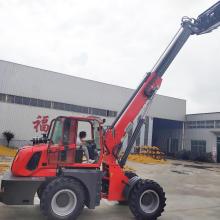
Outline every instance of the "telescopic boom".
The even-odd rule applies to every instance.
[[[146,107],[144,112],[139,119],[135,129],[126,149],[125,153],[119,163],[123,167],[135,141],[145,120],[146,115],[148,106],[148,102],[151,101],[154,95],[159,88],[162,81],[162,78],[161,78],[185,43],[191,35],[199,35],[210,32],[220,26],[220,0],[218,2],[200,15],[196,19],[185,17],[182,18],[181,27],[154,67],[151,72],[146,75],[141,83],[132,96],[118,115],[114,121],[109,129],[107,130],[105,139],[107,149],[111,152],[117,152],[117,148],[121,145],[123,137],[126,135],[126,130],[133,122],[137,116],[142,110],[145,105]]]

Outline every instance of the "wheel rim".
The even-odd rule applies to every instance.
[[[77,198],[75,193],[71,190],[67,189],[65,189],[58,191],[53,197],[51,202],[51,206],[52,210],[56,215],[61,216],[66,216],[72,213],[74,210],[76,206],[77,202]]]
[[[140,206],[141,208],[144,212],[150,214],[148,213],[152,213],[154,212],[158,209],[160,201],[158,194],[153,190],[148,190],[144,191],[141,195],[140,200]]]

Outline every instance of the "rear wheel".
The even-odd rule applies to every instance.
[[[166,202],[165,194],[159,184],[151,180],[140,180],[134,187],[130,194],[129,199],[129,206],[131,211],[136,218],[136,219],[141,220],[154,220],[158,218],[164,210],[164,208],[166,205],[165,200]]]
[[[47,185],[42,194],[40,204],[41,211],[50,219],[61,220],[76,219],[82,210],[84,206],[84,202],[85,198],[84,193],[84,189],[79,182],[73,179],[67,178],[58,178],[53,181]]]

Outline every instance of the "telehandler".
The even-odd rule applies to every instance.
[[[68,117],[62,116],[58,117],[52,121],[47,136],[39,140],[34,140],[33,146],[26,146],[20,149],[15,157],[11,167],[11,171],[3,175],[0,196],[0,201],[8,205],[32,205],[34,202],[34,197],[37,192],[40,200],[40,208],[43,214],[50,219],[61,220],[76,219],[86,205],[90,210],[99,205],[101,199],[123,203],[127,202],[131,211],[136,219],[154,220],[161,216],[166,204],[166,200],[165,193],[160,185],[153,180],[143,179],[132,172],[127,172],[123,169],[141,128],[144,123],[151,102],[161,84],[163,75],[185,43],[191,35],[200,35],[210,32],[220,25],[220,1],[219,1],[195,19],[184,17],[183,16],[180,29],[154,67],[144,78],[132,96],[118,115],[110,127],[104,129],[104,121],[96,117]],[[83,161],[85,151],[77,144],[78,134],[85,129],[91,134],[86,142],[87,147],[91,149],[89,155],[93,159],[89,161]],[[122,147],[127,134],[138,115],[139,115],[134,131],[125,148]]]

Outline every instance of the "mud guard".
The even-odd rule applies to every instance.
[[[134,186],[140,181],[141,181],[141,178],[138,176],[134,176],[133,178],[129,179],[128,183],[125,188],[123,193],[127,201],[129,199],[129,195]]]

